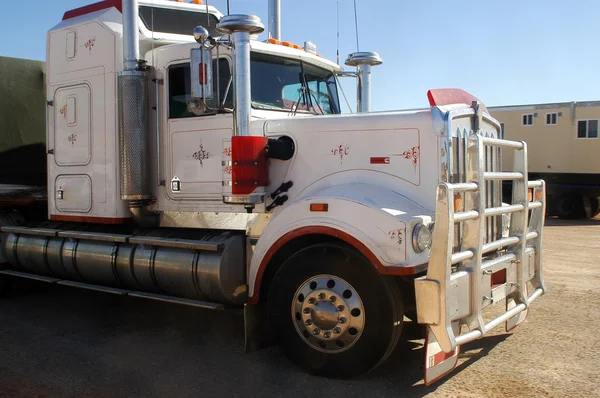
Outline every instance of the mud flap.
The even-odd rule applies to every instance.
[[[510,332],[526,319],[528,315],[528,309],[524,310],[515,316],[511,318],[506,321],[506,332]],[[508,311],[516,306],[517,302],[512,298],[506,298],[506,311]],[[525,285],[524,292],[525,295],[528,295],[527,285]]]
[[[433,384],[441,378],[450,373],[456,366],[458,362],[458,357],[460,350],[460,346],[457,347],[449,353],[444,352],[438,342],[430,327],[427,327],[427,333],[425,343],[426,348],[424,374],[424,382],[426,386]]]
[[[266,348],[275,344],[271,331],[269,322],[266,311],[266,306],[263,304],[252,304],[246,303],[244,307],[245,345],[245,353],[251,353]]]

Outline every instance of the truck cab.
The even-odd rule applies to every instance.
[[[158,0],[106,0],[68,12],[60,23],[48,32],[47,71],[47,217],[24,219],[16,209],[4,206],[0,214],[0,292],[7,277],[26,277],[53,283],[216,310],[244,309],[248,350],[276,341],[289,359],[309,372],[329,377],[350,377],[366,373],[387,359],[400,339],[404,315],[426,326],[425,383],[430,384],[455,368],[461,345],[483,336],[502,322],[511,330],[525,319],[532,302],[544,293],[541,250],[545,194],[544,182],[527,180],[527,144],[502,139],[501,127],[479,99],[459,89],[436,89],[428,91],[429,108],[370,112],[370,68],[383,62],[377,53],[360,52],[349,55],[345,65],[357,67],[353,73],[320,56],[312,43],[297,45],[280,40],[274,28],[265,42],[257,40],[265,25],[253,15],[225,15],[197,0],[192,3]],[[357,78],[357,113],[341,114],[338,77],[350,74]],[[483,321],[483,309],[504,302],[507,310],[489,322]],[[502,180],[513,184],[510,203],[502,203]],[[501,165],[502,151],[515,151],[513,166]],[[270,1],[271,15],[277,15],[278,0]]]

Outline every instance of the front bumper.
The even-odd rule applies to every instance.
[[[484,137],[473,133],[468,137],[466,183],[441,183],[437,189],[437,202],[431,254],[427,276],[415,280],[415,288],[418,322],[428,325],[428,334],[444,353],[457,354],[460,345],[480,338],[505,321],[507,330],[512,329],[525,319],[530,304],[547,290],[542,275],[542,234],[545,212],[545,181],[527,181],[527,148],[525,142],[516,142]],[[487,146],[515,150],[514,172],[487,172],[485,166],[485,151]],[[513,180],[513,196],[511,205],[498,207],[486,207],[486,181]],[[511,218],[509,235],[486,243],[486,218],[510,213]],[[483,322],[482,309],[506,299],[506,311],[491,321]],[[456,193],[464,193],[464,210],[456,212],[454,198]],[[462,223],[459,249],[454,247],[455,223]],[[470,331],[461,333],[465,325]]]

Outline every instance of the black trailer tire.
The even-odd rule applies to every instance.
[[[3,275],[0,275],[0,297],[1,297],[5,296],[9,289],[10,285],[10,280],[7,276]]]
[[[557,216],[562,219],[572,219],[583,218],[585,214],[585,210],[583,206],[583,201],[582,197],[576,194],[572,194],[568,193],[560,196],[556,199],[556,203],[555,208]]]
[[[591,209],[591,217],[589,218],[593,218],[599,214],[600,214],[600,198],[596,197],[589,197]]]
[[[274,337],[283,352],[293,363],[311,374],[335,378],[350,378],[365,374],[380,365],[392,353],[400,337],[403,321],[403,304],[400,290],[395,281],[380,275],[369,261],[350,247],[328,243],[311,246],[296,253],[284,262],[274,277],[268,296],[268,313]]]

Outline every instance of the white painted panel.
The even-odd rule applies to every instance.
[[[71,60],[75,58],[76,54],[77,36],[77,32],[75,31],[70,31],[67,33],[66,40],[66,56],[67,60]]]
[[[231,119],[226,121],[221,118],[214,118],[210,116],[193,120],[170,120],[168,136],[168,164],[166,168],[166,177],[169,197],[174,200],[193,199],[215,200],[220,198],[222,194],[222,140],[232,136],[232,128],[223,128],[223,124],[228,122],[231,126]],[[176,177],[181,181],[181,192],[172,192],[170,182]],[[198,125],[208,129],[197,130]]]
[[[91,119],[90,115],[91,95],[90,87],[86,84],[61,88],[56,91],[54,101],[55,119],[55,138],[54,142],[55,148],[55,160],[58,166],[68,166],[85,165],[89,163],[91,159]]]
[[[92,183],[90,177],[87,175],[61,175],[57,177],[55,187],[56,187],[55,192],[56,208],[62,212],[75,212],[86,213],[90,211],[92,204]]]

